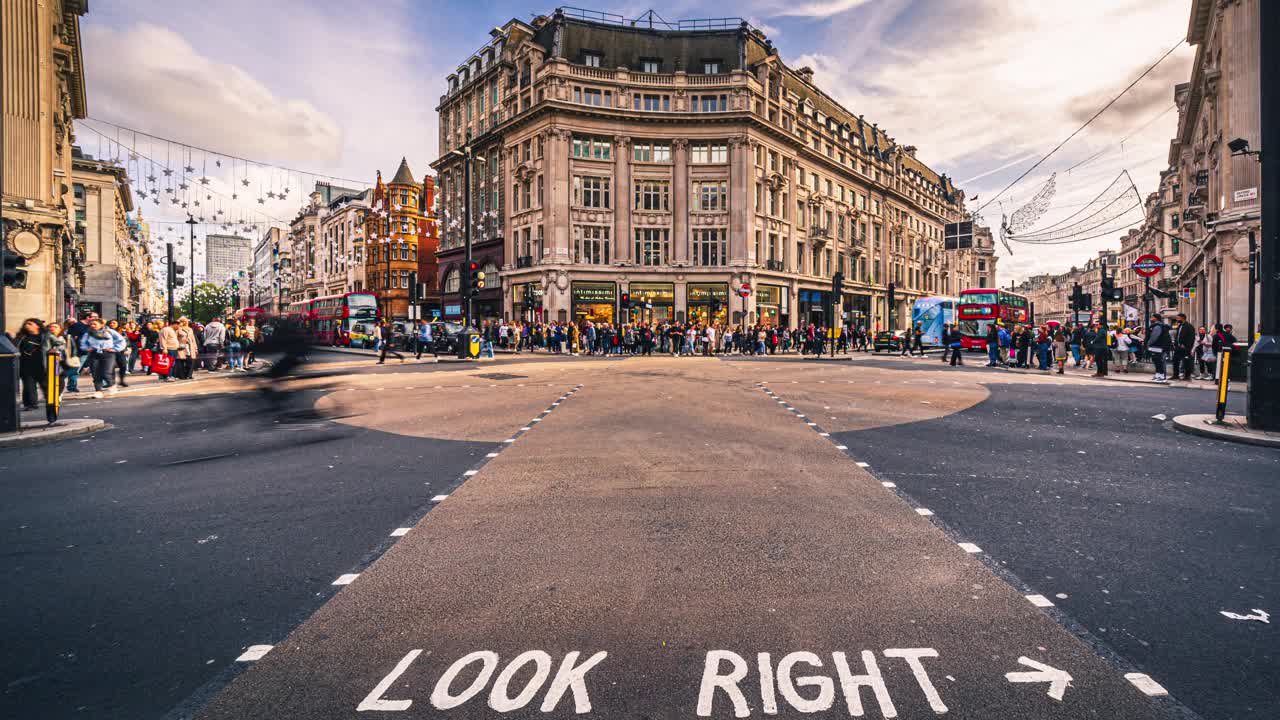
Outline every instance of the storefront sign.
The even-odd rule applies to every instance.
[[[447,316],[460,316],[462,313],[462,308],[461,304],[446,304],[444,307],[444,314]]]
[[[687,285],[687,300],[688,304],[709,303],[715,300],[722,302],[727,302],[729,296],[728,285],[727,284],[691,284]]]
[[[616,287],[615,283],[595,282],[573,282],[572,287],[572,302],[577,303],[594,304],[592,303],[614,303],[616,294]]]
[[[634,301],[640,301],[652,304],[667,305],[674,304],[675,293],[673,283],[638,283],[634,282],[629,285],[629,292]]]

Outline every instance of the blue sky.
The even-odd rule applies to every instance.
[[[390,0],[374,3],[322,0],[118,0],[94,3],[83,22],[90,116],[227,152],[338,177],[371,180],[377,168],[391,174],[403,154],[420,177],[437,153],[435,108],[448,73],[488,39],[489,27],[555,9],[530,3]],[[854,112],[864,114],[904,144],[918,145],[921,159],[960,182],[970,196],[989,198],[1084,121],[1186,33],[1190,0],[1078,0],[1072,3],[1004,0],[741,0],[728,13],[717,3],[677,1],[652,8],[667,20],[740,15],[767,32],[788,64],[814,67],[817,83]],[[1005,198],[1010,213],[1048,177],[1100,152],[1098,159],[1058,179],[1058,197],[1045,222],[1068,213],[1102,190],[1123,169],[1129,170],[1143,196],[1154,189],[1174,129],[1173,84],[1188,79],[1192,50],[1184,45],[1121,102]],[[1033,272],[1062,270],[1117,240],[1101,239],[1069,246],[1019,247],[1001,265],[1001,281]],[[648,4],[591,5],[633,18],[650,8]],[[278,217],[291,217],[297,206],[295,195],[268,208]],[[989,225],[999,225],[1000,208],[993,204],[984,214]],[[92,152],[97,136],[82,131],[79,138]]]

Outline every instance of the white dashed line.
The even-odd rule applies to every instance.
[[[981,548],[973,543],[963,542],[958,544],[961,549],[968,553],[974,554],[981,553]]]
[[[495,452],[491,452],[493,453],[489,453],[485,456],[488,458],[493,458],[498,457],[499,454]]]
[[[896,484],[890,481],[883,481],[881,486],[888,488],[896,488]]]
[[[331,585],[339,586],[350,585],[355,579],[359,578],[359,574],[350,573],[339,576]]]
[[[869,467],[869,464],[865,462],[859,461],[855,463],[858,467],[865,468]]]
[[[513,438],[509,438],[511,439],[506,439],[502,442],[507,443],[514,443],[516,440]]]
[[[838,445],[835,447],[839,450],[848,450],[848,447],[843,445]]]
[[[478,472],[478,470],[468,470],[464,472],[464,476],[469,477],[476,475]]]
[[[934,513],[930,510],[926,508],[917,508],[916,511],[918,515],[925,516],[932,516]]]
[[[1165,696],[1168,694],[1166,689],[1147,675],[1143,673],[1135,673],[1126,673],[1124,677],[1139,690],[1148,696]]]
[[[411,528],[405,527],[400,527],[402,528],[397,528],[390,533],[390,537],[402,537],[410,532]]]
[[[1036,607],[1044,608],[1045,607],[1053,607],[1054,603],[1042,595],[1038,594],[1031,594],[1024,597]]]
[[[235,659],[238,662],[251,662],[259,660],[267,654],[273,647],[272,645],[252,645],[247,648],[245,652]]]
[[[431,500],[432,503],[439,503],[445,500],[450,496],[447,495],[436,495]]]
[[[798,414],[797,417],[801,418],[805,418],[806,416],[803,414]]]
[[[811,427],[816,427],[817,424],[813,422],[807,422],[806,424]]]
[[[818,434],[823,437],[828,437],[831,435],[828,433],[822,432]]]
[[[531,430],[531,427],[530,426],[526,426],[519,429],[522,431],[527,431]]]

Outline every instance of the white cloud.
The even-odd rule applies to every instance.
[[[787,62],[814,67],[817,85],[903,143],[919,146],[919,157],[938,171],[965,178],[967,196],[981,195],[984,203],[1030,165],[1026,156],[1042,157],[1135,78],[1185,33],[1187,6],[1183,0],[1162,0],[1117,6],[1109,0],[1023,4],[986,0],[959,8],[939,3],[935,11],[910,17],[886,11],[878,17],[879,28],[867,30],[875,6],[831,20],[820,49]],[[1141,193],[1153,191],[1177,117],[1171,112],[1118,147],[1117,142],[1172,103],[1173,84],[1188,78],[1192,51],[1184,46],[1094,125],[1002,198],[1008,214],[1031,196],[1052,170],[1063,170],[1105,148],[1098,160],[1058,179],[1059,194],[1044,224],[1066,215],[1101,191],[1123,169],[1129,169]],[[1015,258],[1001,262],[1001,279],[1039,270],[1055,270],[1082,262],[1099,248],[1119,245],[1117,237],[1052,247],[1015,246]],[[999,226],[1000,207],[992,204],[983,215],[991,226]]]
[[[794,6],[786,6],[776,9],[773,14],[777,16],[808,17],[822,18],[829,17],[843,13],[868,3],[871,0],[816,0]]]
[[[197,144],[247,156],[325,164],[338,160],[343,140],[342,129],[334,119],[304,99],[280,96],[239,66],[214,60],[197,52],[189,42],[172,30],[145,23],[124,31],[101,27],[87,27],[84,40],[91,115],[126,125],[182,138]]]

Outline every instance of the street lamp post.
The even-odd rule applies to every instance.
[[[1280,3],[1262,1],[1259,5],[1261,58],[1260,69],[1261,181],[1262,239],[1257,262],[1257,272],[1260,282],[1260,336],[1251,349],[1247,402],[1247,423],[1253,430],[1280,431],[1280,130]],[[1247,332],[1251,338],[1255,328],[1249,327]]]
[[[194,230],[197,223],[194,217],[190,216],[186,222],[189,226],[190,260],[190,267],[191,281],[189,289],[190,307],[190,311],[189,316],[192,323],[196,322],[195,304],[196,300],[194,292],[195,288],[194,252],[195,248],[194,239]]]
[[[474,158],[472,146],[468,144],[459,150],[450,151],[449,155],[462,160],[464,173],[464,206],[463,213],[464,235],[464,267],[469,268],[472,261],[472,170],[471,165]],[[473,313],[473,297],[469,287],[460,287],[460,294],[463,300],[464,328],[471,328]]]

